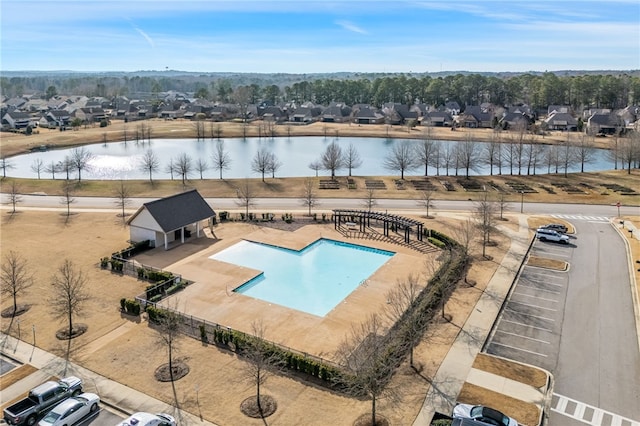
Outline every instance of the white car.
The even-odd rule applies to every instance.
[[[38,424],[40,426],[71,426],[80,421],[89,415],[96,412],[99,407],[99,396],[93,393],[82,393],[82,394],[66,399],[55,406]]]
[[[519,426],[516,420],[505,415],[499,411],[488,407],[477,405],[476,406],[468,404],[457,404],[453,410],[453,418],[461,418],[472,419],[481,422],[484,424],[496,426]]]
[[[168,414],[162,413],[153,414],[144,412],[139,412],[134,414],[116,426],[177,426],[174,418]]]
[[[566,235],[561,233],[554,230],[543,228],[538,228],[536,232],[536,236],[539,240],[544,241],[551,241],[560,243],[565,244],[569,244],[569,237]]]

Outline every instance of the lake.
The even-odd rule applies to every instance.
[[[315,171],[309,168],[310,163],[317,161],[330,143],[334,141],[345,151],[352,143],[362,160],[362,165],[351,172],[355,176],[399,175],[399,171],[390,171],[383,166],[395,144],[404,143],[404,139],[344,137],[336,138],[314,137],[278,137],[274,138],[223,138],[225,150],[231,159],[230,169],[223,172],[223,178],[254,178],[262,176],[251,170],[252,159],[259,149],[263,148],[273,153],[283,166],[276,172],[276,177],[296,177],[315,176]],[[153,179],[169,179],[170,175],[166,170],[169,161],[184,153],[192,158],[194,166],[190,179],[200,179],[195,163],[200,158],[207,162],[210,168],[203,173],[204,178],[219,179],[219,171],[212,169],[212,156],[216,149],[217,140],[199,140],[191,139],[153,139],[144,143],[133,141],[86,145],[86,149],[93,155],[88,169],[82,171],[82,179],[105,180],[136,179],[148,179],[148,173],[139,168],[145,152],[151,148],[160,161],[159,170],[153,174]],[[32,169],[33,162],[40,158],[46,165],[63,161],[73,149],[55,149],[47,151],[30,153],[11,157],[9,161],[13,168],[6,170],[7,176],[26,178],[34,178],[38,175]],[[595,150],[592,162],[585,165],[585,171],[600,171],[613,169],[613,162],[607,157],[607,150]],[[405,172],[405,176],[424,176],[424,166]],[[483,165],[479,169],[469,173],[475,175],[489,175],[489,166]],[[546,166],[537,166],[536,174],[544,174],[547,170]],[[439,141],[443,146],[461,143],[454,141]],[[348,169],[340,169],[336,175],[348,175]],[[41,178],[51,179],[51,174],[41,172]],[[575,172],[580,171],[579,163],[568,171]],[[429,175],[436,175],[435,168],[429,167]],[[410,139],[408,143],[421,144],[420,140]],[[320,170],[319,176],[328,176],[328,172]],[[503,175],[510,172],[509,168],[503,166]],[[55,178],[60,179],[65,176],[59,171]],[[486,147],[486,143],[478,142],[479,147]],[[449,170],[450,175],[456,174],[454,170]],[[447,173],[441,168],[440,175]],[[498,171],[494,165],[494,175]],[[465,174],[464,170],[460,170],[459,174]],[[524,168],[521,174],[527,174]],[[514,175],[519,172],[514,168]]]

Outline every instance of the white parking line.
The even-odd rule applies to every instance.
[[[538,296],[530,295],[516,291],[512,294],[516,296],[521,296],[533,298],[541,300],[548,301],[546,302],[558,303],[558,300],[546,298]]]
[[[497,330],[498,333],[506,334],[509,335],[525,339],[537,342],[546,344],[550,344],[550,342],[525,336],[520,335],[515,333],[508,332],[500,330]]]
[[[529,286],[519,283],[518,282],[518,286],[520,286],[524,288],[529,288],[534,289],[538,291],[546,292],[554,294],[560,294],[561,292],[554,290],[543,289],[538,287],[533,286]]]
[[[536,355],[547,358],[547,355],[532,351],[520,348],[507,345],[496,342],[491,342],[491,345],[495,345],[505,347],[511,349]]]
[[[591,405],[586,404],[571,398],[558,394],[554,394],[554,397],[557,397],[557,404],[550,409],[555,412],[591,426],[603,426],[603,419],[605,415],[608,415],[611,419],[610,423],[606,422],[611,426],[620,426],[624,423],[630,426],[640,426],[640,422],[636,420],[633,420],[599,408]],[[585,417],[585,413],[588,407],[593,413],[590,419]],[[575,407],[571,412],[567,411],[568,403],[572,402]]]
[[[528,272],[528,270],[525,274],[525,278],[527,279],[532,278],[536,278],[548,280],[564,281],[566,277],[562,276],[561,276],[536,272]]]
[[[514,309],[506,308],[505,311],[509,311],[515,314],[535,318],[542,320],[553,322],[555,322],[555,319],[552,319],[541,316],[529,314],[513,310]]]
[[[553,333],[553,330],[542,327],[530,325],[525,323],[522,323],[515,321],[504,319],[501,320],[501,321],[525,327],[534,329],[551,333]]]
[[[510,300],[510,303],[515,303],[517,304],[535,308],[538,309],[546,310],[550,311],[557,312],[557,309],[542,307],[537,305],[529,304],[512,300]]]

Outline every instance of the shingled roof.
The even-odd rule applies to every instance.
[[[146,208],[153,217],[164,232],[167,233],[202,220],[215,216],[215,213],[196,189],[146,203],[139,211]],[[137,215],[137,213],[128,220],[129,224]]]

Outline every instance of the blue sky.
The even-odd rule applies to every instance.
[[[39,70],[105,71],[172,70],[208,72],[310,73],[317,72],[389,72],[488,71],[621,70],[640,69],[640,4],[637,0],[577,1],[564,0],[442,1],[357,0],[341,1],[148,0],[60,0],[56,1],[0,0],[0,71]]]

